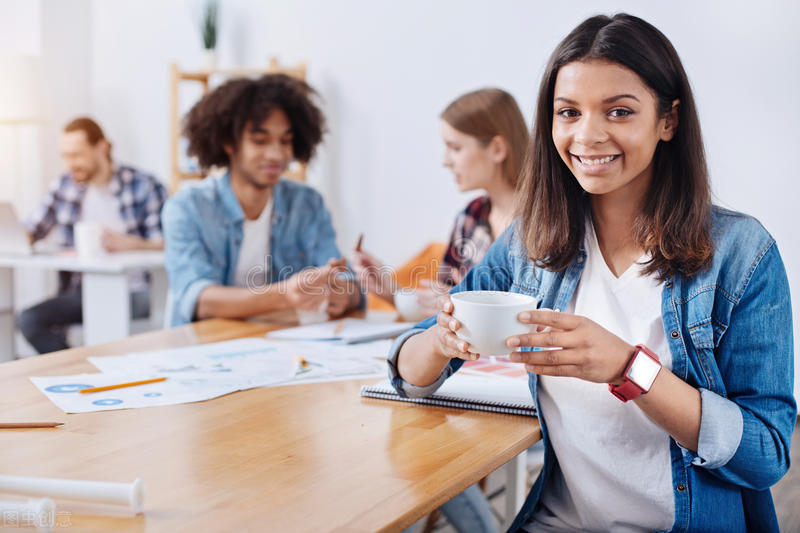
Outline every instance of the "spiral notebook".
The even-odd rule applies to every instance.
[[[425,398],[404,398],[398,395],[388,380],[372,385],[366,385],[361,388],[360,396],[447,407],[487,411],[528,416],[536,416],[536,412],[527,380],[494,377],[490,378],[456,373],[444,382],[440,388],[430,396]]]

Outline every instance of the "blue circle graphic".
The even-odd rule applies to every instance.
[[[45,391],[55,393],[74,393],[79,391],[83,389],[92,388],[94,385],[80,384],[61,384],[59,385],[55,385],[45,388]]]
[[[97,400],[91,403],[95,404],[93,405],[104,406],[108,406],[120,404],[122,403],[122,400],[116,399],[100,399],[102,400]]]
[[[152,392],[144,394],[145,397],[157,397],[162,395],[162,393],[158,392]]]

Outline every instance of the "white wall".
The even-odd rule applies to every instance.
[[[583,18],[601,12],[627,11],[651,21],[671,39],[684,61],[699,105],[717,202],[757,216],[777,239],[786,264],[795,301],[800,301],[800,240],[793,235],[795,202],[800,191],[794,153],[800,144],[800,107],[795,105],[800,84],[800,4],[791,0],[758,2],[677,0],[669,3],[645,3],[632,0],[606,1],[604,10],[588,0],[559,3],[499,0],[490,5],[480,0],[407,1],[399,3],[347,0],[254,1],[222,0],[219,50],[221,66],[264,64],[268,56],[277,55],[285,62],[309,61],[309,81],[321,91],[331,131],[311,173],[311,180],[326,196],[344,249],[351,247],[360,231],[366,232],[365,246],[393,264],[399,263],[432,239],[445,240],[454,215],[466,201],[457,193],[449,173],[440,166],[442,147],[438,135],[438,114],[451,99],[468,90],[491,85],[503,87],[516,96],[526,117],[532,118],[536,87],[546,59],[558,41]],[[203,0],[158,1],[90,0],[89,13],[88,105],[113,138],[117,157],[168,178],[168,63],[174,59],[186,66],[200,65],[200,42],[196,24]],[[45,11],[55,8],[56,0],[42,0]]]

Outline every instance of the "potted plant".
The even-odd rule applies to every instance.
[[[216,51],[218,27],[218,5],[217,0],[208,0],[204,7],[201,19],[201,27],[200,27],[204,50],[204,65],[206,69],[213,70],[216,66]]]

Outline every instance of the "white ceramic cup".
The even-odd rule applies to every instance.
[[[74,243],[76,251],[80,257],[89,259],[104,255],[105,250],[102,244],[103,227],[100,223],[92,221],[81,221],[74,224]]]
[[[470,344],[469,351],[486,356],[506,356],[514,350],[505,343],[510,336],[534,332],[536,325],[522,324],[517,318],[519,313],[536,309],[538,299],[528,295],[497,291],[467,291],[449,295],[454,306],[453,317],[460,322],[461,326],[456,332],[457,336]]]
[[[317,309],[309,310],[305,310],[298,308],[295,309],[297,314],[299,325],[306,325],[319,323],[327,321],[329,318],[327,311],[328,303],[326,299]]]
[[[418,322],[428,317],[419,304],[417,291],[405,289],[399,289],[394,294],[394,305],[403,321],[414,322]]]

